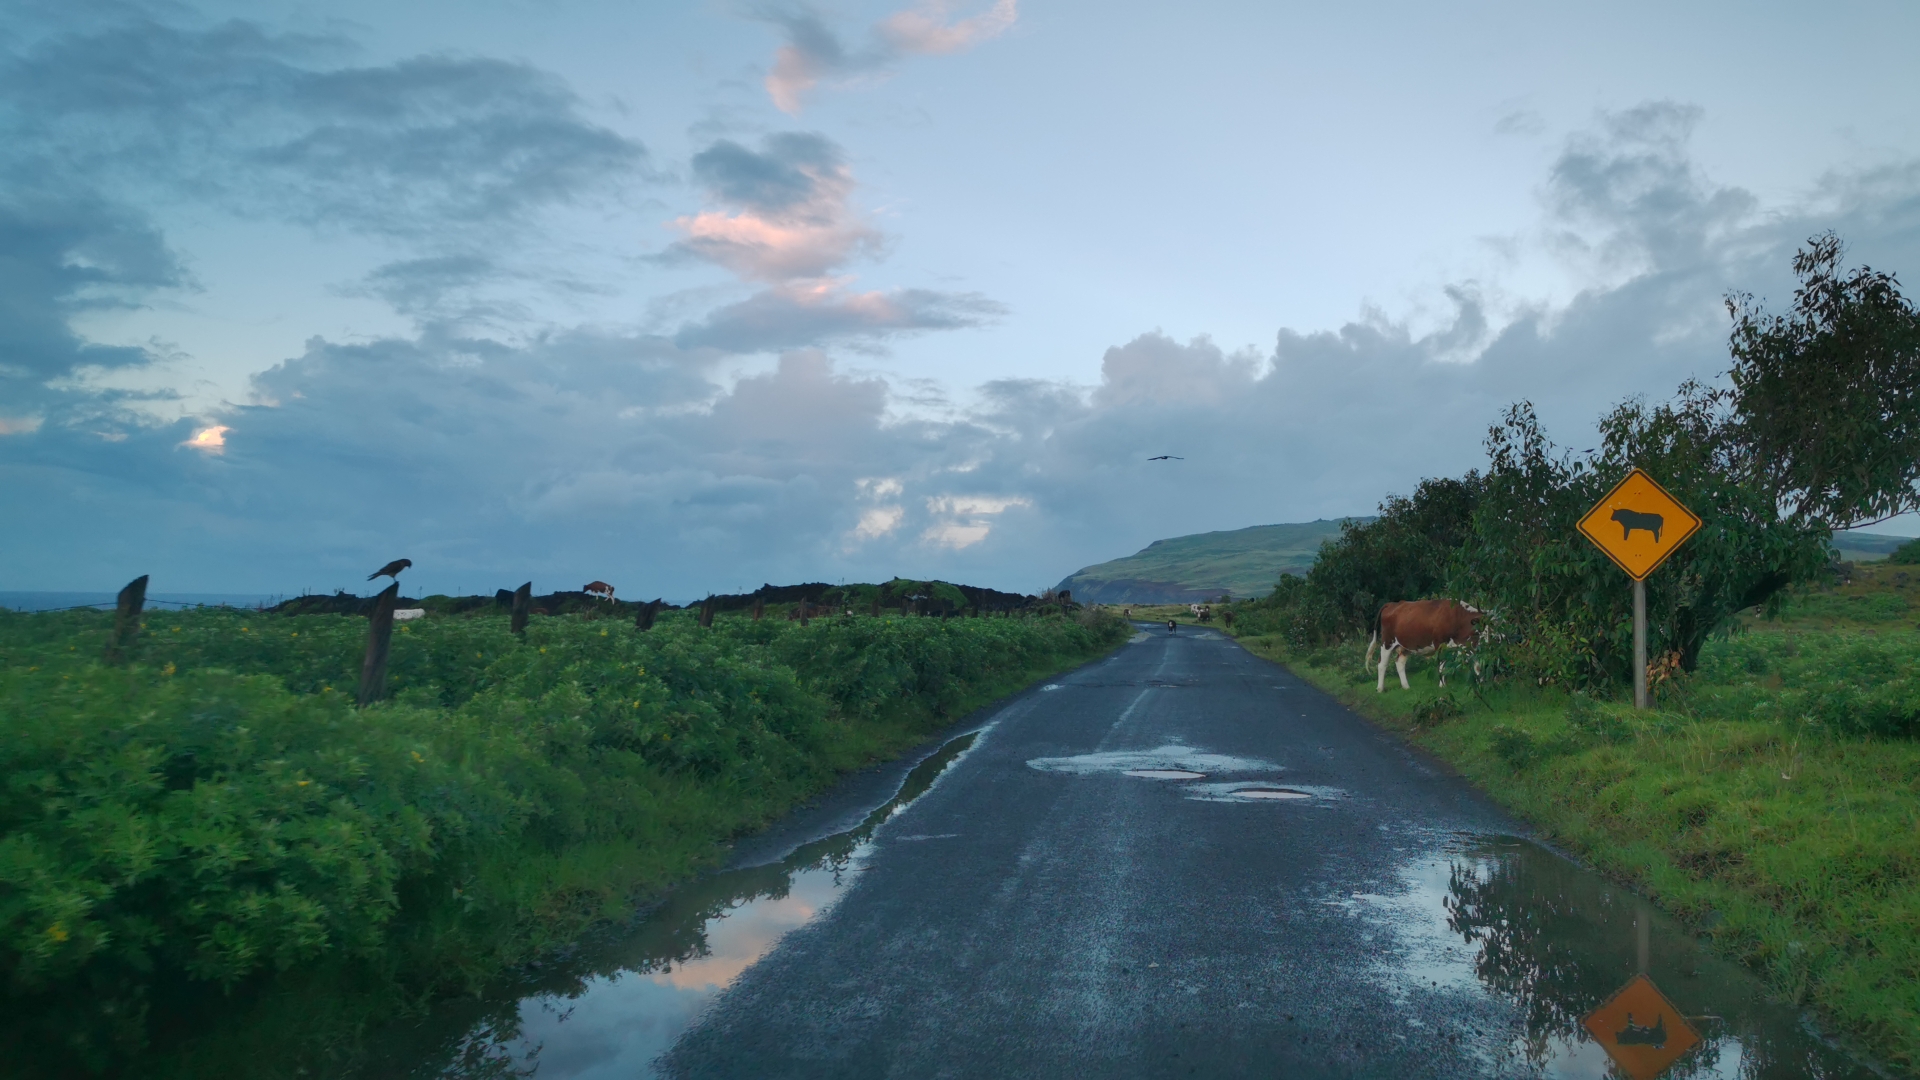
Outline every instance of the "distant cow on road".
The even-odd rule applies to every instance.
[[[1665,519],[1659,514],[1643,513],[1625,509],[1616,509],[1611,515],[1611,519],[1622,526],[1623,534],[1623,541],[1630,539],[1631,532],[1637,529],[1647,531],[1652,535],[1655,543],[1659,543]]]
[[[1449,599],[1396,602],[1385,604],[1380,610],[1377,632],[1370,637],[1365,663],[1371,666],[1374,647],[1380,647],[1377,692],[1384,692],[1387,668],[1398,652],[1397,669],[1403,689],[1410,689],[1406,667],[1408,654],[1432,655],[1442,648],[1465,646],[1474,641],[1480,610]],[[1439,665],[1440,685],[1445,686],[1443,661]]]

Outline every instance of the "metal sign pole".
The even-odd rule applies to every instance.
[[[1646,587],[1644,579],[1634,579],[1633,586],[1633,684],[1634,705],[1637,710],[1648,709]]]

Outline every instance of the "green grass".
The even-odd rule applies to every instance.
[[[1130,631],[1116,620],[842,618],[799,624],[728,616],[702,631],[687,612],[669,614],[648,634],[621,622],[572,616],[535,619],[523,642],[494,614],[403,623],[394,634],[389,700],[364,710],[350,705],[367,623],[361,618],[206,610],[150,613],[129,667],[99,664],[112,616],[93,612],[0,616],[0,955],[8,995],[0,1048],[11,1069],[52,1074],[110,1070],[140,1075],[256,1075],[346,1069],[369,1025],[484,984],[722,858],[726,840],[762,826],[850,769],[897,754],[972,707],[1109,649]]]
[[[1622,701],[1598,701],[1548,688],[1496,684],[1480,694],[1457,684],[1439,689],[1430,663],[1416,662],[1414,691],[1402,691],[1390,670],[1386,695],[1375,693],[1375,672],[1361,670],[1362,642],[1289,654],[1277,637],[1243,638],[1241,643],[1276,660],[1438,755],[1512,811],[1711,935],[1717,948],[1753,966],[1784,999],[1814,1007],[1830,1025],[1886,1062],[1910,1071],[1920,1065],[1920,742],[1920,684],[1915,681],[1920,642],[1890,568],[1880,568],[1839,589],[1796,595],[1780,623],[1761,623],[1709,644],[1697,672],[1661,686],[1655,709],[1638,714]]]

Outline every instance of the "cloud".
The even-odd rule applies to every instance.
[[[53,407],[64,396],[50,387],[87,369],[102,370],[143,366],[155,358],[146,348],[99,346],[84,340],[68,325],[72,316],[92,309],[136,307],[155,291],[186,288],[191,282],[180,261],[155,228],[140,215],[80,190],[63,194],[22,191],[0,196],[0,397],[10,408]]]
[[[1131,405],[1158,406],[1176,404],[1218,405],[1251,388],[1264,365],[1258,353],[1248,348],[1228,355],[1203,334],[1184,347],[1157,331],[1141,335],[1128,344],[1107,349],[1102,365],[1102,383],[1093,398],[1101,406]]]
[[[225,434],[232,429],[225,425],[214,425],[196,431],[194,435],[180,444],[183,447],[190,448],[217,455],[225,453]]]
[[[961,52],[1000,35],[1012,27],[1017,20],[1017,0],[996,0],[988,10],[972,17],[948,22],[953,5],[949,0],[927,0],[917,6],[897,12],[883,20],[877,27],[878,36],[900,54],[942,55]]]
[[[1001,304],[979,294],[913,289],[855,292],[849,278],[831,276],[856,256],[880,254],[885,237],[862,221],[851,204],[855,184],[839,146],[817,133],[781,133],[766,137],[757,151],[724,139],[694,156],[691,168],[711,199],[727,208],[678,218],[671,224],[685,236],[670,249],[675,257],[708,260],[745,280],[771,285],[737,302],[725,305],[682,327],[674,337],[679,346],[749,354],[848,342],[860,347],[901,334],[979,326],[1005,313]]]
[[[1334,328],[1280,328],[1261,354],[1153,331],[1118,335],[1093,386],[1020,378],[995,380],[934,410],[914,407],[925,388],[848,369],[820,350],[773,345],[831,332],[878,332],[781,323],[807,314],[797,281],[754,286],[784,304],[756,340],[717,314],[680,336],[579,330],[506,341],[429,322],[413,335],[347,343],[319,340],[254,380],[259,405],[233,406],[193,421],[128,426],[110,443],[97,422],[50,410],[38,428],[0,437],[0,469],[13,499],[36,510],[6,534],[13,587],[79,587],[151,573],[174,588],[329,588],[404,549],[430,589],[608,580],[624,594],[687,598],[772,581],[938,577],[1037,592],[1079,567],[1171,535],[1369,511],[1383,495],[1480,464],[1483,433],[1509,401],[1533,399],[1555,437],[1581,447],[1601,409],[1631,393],[1662,397],[1687,376],[1712,378],[1727,366],[1723,292],[1736,287],[1785,298],[1793,247],[1827,226],[1859,240],[1856,258],[1896,269],[1920,265],[1920,165],[1831,178],[1809,206],[1742,212],[1751,197],[1704,175],[1687,155],[1683,112],[1661,107],[1606,118],[1570,142],[1544,180],[1540,237],[1603,274],[1563,305],[1521,304],[1497,327],[1473,282],[1450,284],[1451,316],[1430,331],[1374,310]],[[816,189],[804,170],[835,158],[761,146],[709,170],[731,213],[775,214],[806,205]],[[31,248],[42,297],[173,287],[180,274],[155,248],[138,246],[97,284],[55,274],[81,230]],[[728,384],[714,360],[750,346],[782,349],[776,362]],[[414,266],[394,279],[460,283],[477,265]],[[224,426],[222,455],[177,450],[210,425]],[[817,307],[844,320],[853,289],[830,282]],[[8,418],[43,415],[7,400]]]
[[[930,544],[955,550],[966,548],[984,541],[993,531],[993,518],[1013,508],[1032,506],[1031,500],[1025,496],[957,495],[943,495],[927,498],[926,504],[929,514],[936,520],[922,534],[922,539]]]
[[[53,191],[79,181],[87,190],[152,193],[330,229],[416,237],[460,225],[496,227],[519,220],[530,210],[614,189],[649,172],[645,147],[584,118],[579,98],[558,78],[529,66],[492,59],[432,54],[369,67],[344,64],[351,45],[342,39],[274,34],[241,19],[201,28],[140,20],[39,38],[0,61],[0,163],[13,182]]]
[[[770,98],[779,110],[795,116],[803,109],[806,95],[827,78],[843,78],[885,71],[902,58],[913,55],[938,55],[962,52],[1004,33],[1017,22],[1017,0],[995,0],[987,10],[970,17],[952,19],[953,5],[949,0],[929,0],[889,15],[871,29],[871,43],[864,49],[849,49],[817,13],[804,9],[772,13],[762,17],[781,27],[786,36],[764,81]]]
[[[846,291],[839,282],[826,281],[771,288],[709,313],[701,322],[681,328],[673,337],[682,348],[710,348],[737,353],[771,351],[832,343],[860,343],[901,334],[982,326],[1005,312],[1002,305],[977,293],[954,294],[922,289],[858,292]]]
[[[779,133],[765,138],[759,153],[724,139],[693,157],[693,172],[712,198],[734,209],[732,213],[708,212],[676,219],[673,225],[687,237],[675,246],[682,253],[710,261],[750,280],[783,281],[824,276],[856,255],[880,250],[881,235],[857,219],[849,200],[855,185],[839,148],[824,136],[808,133]]]

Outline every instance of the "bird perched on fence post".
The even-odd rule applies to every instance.
[[[403,558],[390,562],[366,578],[370,581],[380,576],[387,576],[397,581],[398,573],[412,566],[411,560]]]

